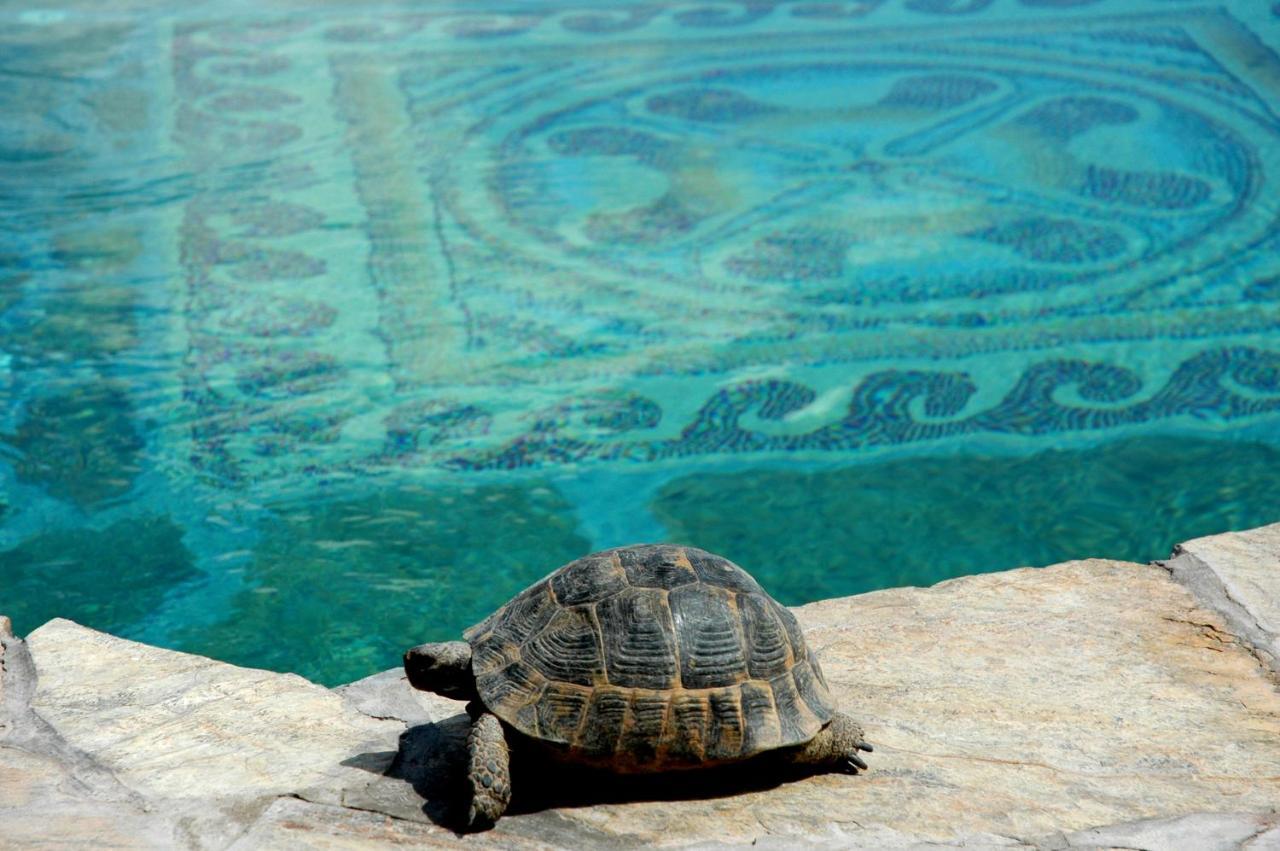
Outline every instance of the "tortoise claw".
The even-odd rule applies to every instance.
[[[864,741],[865,742],[858,742],[856,746],[858,750],[870,753],[874,750],[872,746]]]
[[[868,766],[866,762],[856,755],[852,755],[847,758],[849,764],[856,767],[856,769],[867,770]]]

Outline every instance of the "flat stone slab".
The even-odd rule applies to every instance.
[[[202,799],[285,794],[318,782],[333,774],[354,751],[383,746],[403,729],[399,722],[378,720],[356,710],[340,696],[296,675],[242,668],[198,656],[170,651],[112,637],[57,618],[40,627],[25,639],[37,668],[38,683],[31,706],[73,746],[93,756],[129,787],[145,795]]]
[[[361,712],[337,694],[296,675],[242,668],[201,657],[122,640],[57,618],[40,627],[25,639],[38,677],[30,708],[50,725],[70,748],[87,755],[143,800],[176,819],[185,845],[220,849],[275,798],[307,788],[337,783],[354,770],[342,762],[355,754],[392,748],[404,725],[397,720],[380,720]]]
[[[13,635],[7,618],[0,617],[0,848],[171,848],[182,842],[174,820],[150,810],[144,799],[127,789],[87,755],[70,747],[53,729],[29,708],[35,684],[34,668],[25,644]]]
[[[148,812],[145,806],[126,800],[105,799],[87,792],[67,766],[54,757],[0,744],[0,848],[57,848],[61,847],[159,849],[172,848],[180,839],[175,836],[174,826],[165,819]]]
[[[30,655],[35,681],[20,684],[25,710],[0,694],[9,724],[0,728],[0,846],[96,847],[84,824],[110,824],[123,844],[202,848],[594,847],[1033,848],[1275,848],[1280,837],[1280,694],[1274,673],[1228,623],[1162,567],[1093,560],[962,578],[927,589],[903,588],[812,604],[795,610],[842,708],[862,721],[876,750],[863,776],[772,777],[744,770],[633,783],[517,765],[512,810],[492,831],[463,837],[453,831],[462,789],[461,762],[467,722],[460,703],[412,691],[395,670],[331,691],[294,676],[250,670],[107,636],[65,621],[52,621],[11,647]],[[121,788],[86,794],[68,779],[102,771]],[[1243,545],[1267,549],[1280,526]],[[38,813],[53,834],[40,837]]]
[[[1172,819],[1155,819],[1076,832],[1064,838],[1064,848],[1089,848],[1144,849],[1148,851],[1184,851],[1189,848],[1198,851],[1233,851],[1240,848],[1246,851],[1275,851],[1280,848],[1280,829],[1275,816],[1205,813],[1199,813]]]

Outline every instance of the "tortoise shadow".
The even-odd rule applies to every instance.
[[[570,808],[622,802],[714,799],[768,789],[812,775],[813,771],[765,755],[730,765],[699,770],[647,775],[623,775],[549,759],[534,749],[516,747],[512,754],[512,798],[508,815],[527,814],[555,808]],[[423,800],[422,812],[436,824],[459,833],[466,831],[466,739],[471,719],[462,713],[443,720],[411,727],[401,734],[398,752],[384,774],[407,782]]]

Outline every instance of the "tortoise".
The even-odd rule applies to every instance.
[[[630,774],[717,766],[776,751],[784,762],[855,774],[866,766],[858,751],[871,751],[858,724],[836,709],[816,657],[807,647],[794,615],[770,597],[747,572],[725,558],[685,545],[635,545],[592,553],[552,572],[464,633],[465,640],[420,645],[405,652],[404,668],[413,687],[469,702],[468,779],[471,791],[468,825],[475,829],[494,824],[511,799],[510,744],[533,742],[556,758]]]

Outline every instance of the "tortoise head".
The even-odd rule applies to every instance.
[[[404,653],[404,668],[410,684],[419,690],[430,691],[453,699],[470,700],[478,698],[471,666],[471,646],[465,641],[448,642],[423,644],[412,648]]]

